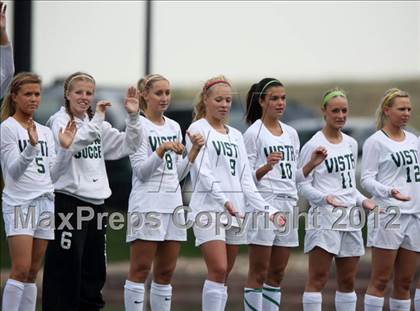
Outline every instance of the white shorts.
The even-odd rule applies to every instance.
[[[40,239],[49,240],[54,240],[54,198],[52,194],[45,194],[24,205],[14,206],[9,205],[4,202],[2,204],[3,220],[4,220],[6,236],[27,235]]]
[[[193,227],[193,231],[196,238],[195,246],[199,246],[207,242],[212,241],[218,240],[225,241],[226,244],[233,245],[247,245],[247,231],[245,228],[241,228],[232,226],[227,226],[221,223],[217,223],[215,220],[215,213],[208,213],[212,216],[211,220],[203,215],[200,219],[196,218]]]
[[[375,226],[375,215],[371,213],[368,217],[368,233],[367,246],[393,250],[397,250],[400,248],[404,248],[416,252],[420,252],[420,218],[412,214],[402,214],[397,217],[392,214],[379,213],[377,224]]]
[[[272,221],[270,221],[262,216],[257,216],[255,224],[250,220],[247,226],[248,230],[247,231],[248,244],[252,244],[266,246],[293,247],[299,246],[298,229],[294,226],[293,207],[296,203],[293,201],[287,201],[271,200],[267,202],[271,204],[281,212],[289,212],[286,214],[286,225],[282,228],[276,228]]]
[[[353,231],[342,231],[326,229],[309,229],[311,230],[306,230],[304,242],[304,253],[308,253],[317,246],[338,257],[355,257],[364,255],[365,252],[362,234],[361,230]]]
[[[187,241],[187,232],[185,226],[185,219],[184,212],[178,212],[176,213],[134,213],[128,216],[127,236],[126,241],[131,242],[135,240],[162,241],[168,240],[175,241]]]

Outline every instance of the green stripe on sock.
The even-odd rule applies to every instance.
[[[251,305],[247,300],[248,299],[244,298],[244,301],[247,306],[253,311],[259,311]]]
[[[253,292],[258,293],[262,292],[262,288],[257,288],[253,289],[244,289],[244,292],[247,293]]]
[[[279,288],[271,288],[263,287],[263,290],[273,292],[281,292],[281,289]]]
[[[280,305],[279,303],[270,297],[264,294],[263,293],[263,298],[267,299],[269,301],[279,307]]]

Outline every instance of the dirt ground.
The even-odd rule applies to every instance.
[[[172,311],[197,311],[201,310],[200,306],[201,300],[201,289],[206,275],[206,271],[204,263],[201,258],[180,258],[177,267],[172,284],[173,288],[173,294]],[[290,258],[285,278],[282,285],[282,296],[281,309],[295,311],[302,310],[301,303],[301,298],[306,280],[307,262],[307,256],[300,254],[292,254]],[[123,287],[126,277],[128,269],[128,262],[120,262],[108,266],[108,277],[103,292],[107,304],[106,311],[123,311]],[[229,290],[229,297],[226,310],[233,311],[243,310],[242,294],[247,275],[248,265],[248,261],[246,256],[239,256],[228,282]],[[357,310],[363,310],[363,296],[367,286],[370,274],[370,255],[368,252],[360,261],[357,277],[356,290],[359,299],[358,300]],[[332,266],[329,282],[323,292],[323,310],[326,311],[334,310],[334,295],[336,286],[335,275],[335,270]],[[2,287],[7,277],[8,271],[2,271],[1,275]],[[42,270],[37,281],[41,284],[42,280]]]

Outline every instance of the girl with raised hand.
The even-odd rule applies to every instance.
[[[133,184],[129,200],[129,224],[127,234],[127,240],[130,244],[130,268],[128,278],[124,287],[125,307],[126,311],[142,311],[145,291],[144,284],[148,276],[153,262],[153,277],[150,293],[151,311],[169,311],[171,307],[172,288],[170,284],[175,267],[180,248],[180,242],[187,239],[181,191],[179,181],[185,177],[204,143],[204,138],[198,134],[189,136],[192,142],[192,149],[186,157],[182,157],[184,149],[180,127],[178,123],[164,115],[170,103],[171,91],[169,82],[164,76],[153,74],[141,79],[138,83],[141,107],[144,113],[141,119],[145,139],[136,153],[130,156],[133,172],[132,180]]]
[[[363,187],[372,194],[379,207],[385,211],[378,216],[371,215],[368,221],[368,247],[372,247],[372,268],[371,277],[365,297],[365,311],[372,311],[383,310],[384,296],[388,281],[394,273],[393,287],[389,304],[391,310],[410,310],[410,285],[416,272],[416,261],[420,248],[420,207],[418,203],[420,190],[420,173],[419,158],[417,152],[418,141],[416,136],[404,129],[411,116],[411,106],[409,94],[394,87],[386,92],[377,110],[377,131],[365,141],[363,148],[362,171],[361,183]]]
[[[256,226],[248,227],[249,270],[247,283],[244,294],[244,306],[250,305],[257,310],[270,311],[278,310],[281,302],[280,286],[290,254],[290,248],[298,246],[298,228],[293,227],[294,209],[298,198],[296,184],[297,175],[302,173],[297,171],[297,162],[300,146],[298,135],[295,129],[280,121],[286,109],[286,94],[284,86],[279,80],[272,78],[265,78],[252,85],[247,95],[247,112],[246,119],[250,126],[244,135],[244,140],[252,173],[257,187],[263,198],[278,210],[287,216],[286,227],[280,231],[272,226],[267,227],[261,218]],[[314,153],[314,160],[309,164],[315,167],[326,157],[324,148],[317,148]]]
[[[226,124],[229,114],[232,101],[232,94],[231,85],[224,76],[218,76],[207,81],[203,87],[197,104],[195,108],[195,120],[188,129],[189,133],[194,134],[200,133],[205,138],[206,144],[201,150],[191,169],[191,176],[193,191],[190,204],[191,212],[190,217],[195,219],[193,230],[196,238],[196,246],[200,246],[208,271],[207,278],[204,284],[202,298],[202,311],[219,311],[225,309],[227,298],[227,289],[225,285],[239,249],[239,245],[247,243],[245,226],[252,216],[251,214],[245,215],[245,211],[258,211],[269,214],[272,221],[279,225],[284,225],[284,218],[280,215],[275,215],[278,211],[267,204],[259,194],[253,180],[242,136],[240,132]],[[192,149],[192,142],[186,137],[188,151]],[[246,203],[250,204],[248,210],[245,208]]]
[[[70,149],[72,156],[67,165],[65,171],[54,184],[56,196],[55,207],[55,217],[56,223],[55,240],[49,243],[46,254],[43,284],[43,310],[100,310],[104,305],[101,290],[106,280],[106,260],[105,237],[106,223],[104,202],[111,194],[105,167],[105,160],[116,160],[134,153],[141,143],[142,135],[139,117],[139,106],[136,88],[132,87],[128,89],[124,104],[128,115],[126,132],[120,132],[104,120],[106,109],[112,104],[108,101],[102,100],[97,103],[94,115],[91,108],[95,90],[95,80],[91,75],[81,72],[75,72],[64,81],[64,106],[46,122],[53,132],[56,141],[60,128],[70,120],[74,120],[78,130]]]
[[[343,133],[342,129],[346,122],[349,106],[346,94],[339,87],[326,92],[323,97],[321,110],[325,121],[323,129],[319,131],[303,146],[299,159],[299,168],[307,163],[314,149],[322,145],[327,151],[328,155],[323,162],[311,171],[304,181],[298,184],[298,191],[310,202],[310,208],[308,214],[309,226],[306,230],[304,245],[304,252],[309,254],[309,274],[303,297],[303,307],[305,311],[321,310],[322,300],[321,292],[327,282],[332,259],[335,259],[338,289],[335,296],[335,306],[337,311],[350,311],[356,309],[357,296],[354,290],[354,286],[359,258],[364,254],[364,248],[361,230],[360,207],[372,209],[376,206],[372,200],[366,198],[356,189],[355,168],[357,161],[357,142],[351,137]]]
[[[53,183],[60,175],[66,162],[71,154],[65,151],[72,142],[76,131],[75,122],[69,122],[58,132],[58,141],[61,147],[56,157],[53,135],[50,129],[36,122],[32,118],[41,101],[41,80],[36,74],[25,72],[17,74],[13,79],[8,93],[5,97],[1,109],[1,167],[5,184],[2,195],[2,211],[12,264],[10,275],[4,287],[2,305],[2,310],[15,311],[34,311],[36,306],[37,288],[35,283],[42,261],[48,241],[54,239],[53,222],[54,204]]]

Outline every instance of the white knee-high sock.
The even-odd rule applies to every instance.
[[[225,290],[225,288],[224,283],[220,283],[208,280],[205,280],[203,288],[202,297],[202,310],[205,311],[213,311],[220,310],[222,303]]]
[[[260,311],[262,308],[262,288],[244,288],[244,310],[247,311]]]
[[[306,311],[321,311],[322,303],[322,296],[321,292],[304,292],[303,297],[303,310]]]
[[[228,287],[226,286],[224,286],[224,289],[222,302],[220,307],[220,311],[224,311],[227,303],[228,297],[228,290],[227,292]]]
[[[356,310],[357,296],[355,292],[348,292],[348,293],[336,291],[335,298],[335,302],[336,310],[339,311],[354,311]]]
[[[19,308],[19,311],[35,311],[36,307],[37,289],[36,284],[34,283],[24,283],[24,289]]]
[[[383,311],[384,299],[383,297],[378,297],[367,294],[365,294],[364,303],[364,310],[367,311]]]
[[[411,305],[411,299],[402,300],[393,298],[391,297],[389,300],[390,311],[410,311]]]
[[[5,285],[3,292],[2,310],[15,311],[19,311],[19,307],[21,302],[24,290],[24,283],[18,281],[13,279],[8,279]]]
[[[280,287],[274,287],[264,283],[263,286],[262,297],[263,295],[262,302],[262,311],[278,311],[280,306],[281,298],[281,291]]]
[[[414,305],[415,303],[415,311],[420,311],[420,288],[417,288],[415,292]]]
[[[126,281],[124,287],[124,298],[125,310],[128,311],[143,311],[144,301],[144,291],[145,293],[144,283],[138,283],[127,280]]]
[[[172,290],[172,286],[169,284],[159,284],[152,281],[151,285],[150,296],[150,300],[151,310],[154,311],[170,311],[171,306]]]

